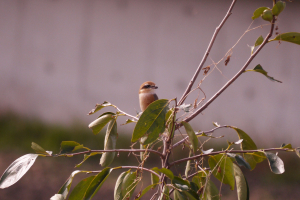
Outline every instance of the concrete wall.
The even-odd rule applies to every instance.
[[[231,1],[227,0],[196,1],[188,0],[177,1],[97,0],[0,0],[0,113],[11,110],[26,116],[34,116],[51,123],[69,123],[76,119],[88,123],[97,116],[85,116],[96,103],[101,103],[106,100],[118,106],[124,111],[134,114],[139,110],[137,91],[141,83],[147,80],[153,80],[159,87],[158,94],[160,98],[180,98],[199,63],[213,33],[227,11]],[[299,145],[300,140],[298,136],[300,107],[299,101],[300,69],[300,45],[272,42],[252,61],[251,68],[260,63],[270,75],[282,81],[282,84],[270,81],[260,74],[250,72],[243,75],[193,122],[197,129],[207,130],[212,128],[211,122],[216,121],[222,124],[234,125],[243,129],[258,140],[268,137],[268,141],[287,142]],[[245,0],[236,2],[232,15],[219,34],[206,65],[219,61],[245,31],[252,22],[251,17],[254,10],[262,6],[271,6],[271,1]],[[223,61],[217,65],[220,71],[216,70],[203,81],[202,87],[208,99],[240,69],[250,55],[250,48],[246,45],[253,45],[257,37],[261,35],[265,36],[271,26],[267,25],[247,33],[233,50],[230,63],[226,67]],[[278,22],[279,32],[300,31],[299,15],[300,5],[299,0],[287,4],[286,10],[280,16]],[[259,18],[253,22],[252,27],[269,24]],[[193,102],[193,98],[188,98],[187,103]],[[129,126],[125,130],[131,130],[133,126]],[[222,130],[215,135],[223,134]]]

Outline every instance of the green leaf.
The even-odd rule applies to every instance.
[[[286,5],[286,3],[281,1],[277,1],[275,5],[273,6],[272,11],[273,15],[278,16],[284,9]]]
[[[184,121],[180,122],[184,125],[186,131],[188,136],[189,136],[189,140],[192,146],[192,147],[194,154],[197,150],[198,146],[198,139],[194,131],[190,125],[190,124]]]
[[[112,106],[113,106],[111,103],[104,101],[104,103],[100,104],[96,104],[95,108],[91,110],[88,114],[89,115],[93,114],[105,107]]]
[[[80,181],[74,188],[71,193],[69,197],[69,200],[81,200],[83,199],[86,192],[86,191],[93,180],[94,180],[95,176],[92,176],[88,177]]]
[[[121,193],[123,197],[123,199],[130,199],[130,198],[132,195],[134,191],[136,186],[138,183],[138,181],[136,181],[137,176],[137,172],[128,172],[125,176],[122,183],[122,189]]]
[[[97,135],[104,127],[109,121],[113,119],[115,114],[111,112],[106,112],[101,115],[95,120],[89,124],[89,128],[91,128],[94,134]]]
[[[293,149],[291,144],[282,144],[281,148],[284,148]]]
[[[121,125],[125,125],[131,123],[136,123],[138,122],[131,119],[127,119],[124,124]]]
[[[261,7],[257,9],[256,9],[253,14],[252,18],[253,20],[261,16],[264,10],[269,9],[268,7]]]
[[[157,184],[158,182],[159,184],[159,177],[152,173],[151,174],[151,184],[155,186],[151,188],[154,189]]]
[[[172,136],[170,137],[173,137],[175,130],[175,128],[176,124],[174,120],[176,120],[176,112],[174,112],[174,108],[173,108],[169,110],[166,115],[166,120],[168,129],[168,133]],[[175,114],[175,118],[174,116]]]
[[[188,198],[184,193],[177,191],[179,190],[174,190],[174,200],[188,200]]]
[[[111,168],[106,168],[101,171],[101,172],[97,174],[93,180],[91,182],[85,193],[83,200],[88,200],[92,199],[92,198],[98,191],[101,187],[104,182],[105,181],[112,170]]]
[[[155,187],[158,183],[154,184],[148,186],[144,189],[143,190],[138,198],[134,200],[138,200],[146,194],[150,189],[155,188]]]
[[[188,160],[186,166],[185,171],[185,175],[187,179],[188,176],[188,172],[189,174],[190,168],[191,160]],[[189,153],[189,158],[191,155],[191,150]]]
[[[122,184],[125,177],[129,171],[125,172],[124,172],[120,174],[116,182],[114,190],[114,200],[121,200],[123,199],[122,192]]]
[[[157,139],[162,132],[164,132],[165,128],[165,118],[168,107],[168,102],[170,102],[166,99],[162,99],[155,101],[149,105],[145,111],[142,114],[135,127],[132,137],[131,142],[135,142],[142,137],[144,136],[148,137],[142,142],[145,145],[151,143]]]
[[[166,186],[164,186],[163,191],[161,194],[160,199],[158,200],[169,200],[170,199],[169,192],[169,188]]]
[[[204,188],[204,199],[211,200],[220,200],[219,193],[218,189],[217,188],[214,183],[210,180],[209,181],[209,177],[205,177],[205,175],[203,172],[202,174],[200,173],[193,177],[192,181],[197,184],[198,187],[200,188]]]
[[[22,178],[25,174],[31,167],[34,163],[39,154],[27,154],[17,159],[7,168],[3,174],[0,179],[0,189],[3,189],[9,187],[14,184]]]
[[[32,143],[31,147],[36,153],[46,155],[51,155],[49,153],[40,146],[37,144],[33,142]]]
[[[60,154],[63,154],[70,153],[79,149],[84,148],[83,145],[81,145],[78,143],[74,141],[62,141],[61,144],[60,150]]]
[[[298,147],[299,148],[295,148],[295,152],[298,157],[300,158],[300,148]]]
[[[284,41],[289,42],[300,45],[300,33],[296,32],[288,32],[286,33],[280,34],[275,37],[274,39],[270,40],[269,41],[269,42],[274,41]]]
[[[266,158],[265,154],[262,152],[255,152],[250,155],[252,155],[254,160],[255,160],[256,163],[259,163],[265,160]]]
[[[267,74],[269,73],[265,71],[259,63],[254,69],[245,70],[245,72],[251,71],[258,72],[262,74],[268,78],[268,79],[272,81],[276,81],[280,83],[282,83],[281,81],[277,80]]]
[[[116,119],[114,119],[110,121],[107,127],[104,144],[104,150],[111,150],[116,148],[116,143],[118,135],[117,130],[117,124]],[[100,163],[102,167],[106,167],[110,165],[113,162],[116,152],[106,152],[101,156]]]
[[[156,172],[160,172],[164,174],[171,180],[175,179],[174,178],[174,175],[172,171],[168,169],[164,168],[158,169],[160,168],[155,167],[151,169]]]
[[[238,196],[238,200],[249,200],[249,188],[246,180],[241,170],[237,165],[233,164],[234,168],[234,174],[236,182],[237,192]]]
[[[256,41],[255,43],[255,47],[261,45],[263,41],[264,40],[262,36],[259,36]]]
[[[276,154],[264,152],[268,160],[269,165],[272,172],[276,174],[280,174],[284,173],[285,169],[284,168],[284,164],[283,162]]]
[[[174,177],[172,180],[172,183],[176,188],[187,191],[188,189],[189,191],[190,186],[189,182],[185,180],[182,179],[182,178],[175,176]]]
[[[84,154],[84,159],[81,161],[83,162],[81,162],[74,167],[79,167],[90,157],[95,155],[102,154],[101,152],[91,152],[93,153],[88,154],[90,155]]]
[[[211,156],[208,161],[211,170],[214,170],[213,173],[214,176],[220,181],[224,183],[229,185],[231,190],[235,189],[234,188],[235,181],[234,178],[234,174],[233,163],[230,158],[229,159],[226,155],[218,154],[219,155]]]
[[[82,171],[76,170],[77,171],[73,171],[69,178],[67,180],[64,184],[60,189],[57,194],[61,194],[63,197],[63,199],[66,199],[70,190],[71,185],[75,175],[79,173],[82,173]]]

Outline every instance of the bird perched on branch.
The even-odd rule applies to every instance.
[[[139,92],[139,97],[140,107],[142,111],[143,112],[148,106],[150,104],[156,100],[158,99],[158,97],[155,92],[155,89],[159,88],[155,85],[155,83],[150,81],[146,81],[148,82],[144,82],[140,87]]]

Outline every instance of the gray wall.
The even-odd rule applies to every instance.
[[[12,110],[22,115],[38,117],[48,122],[66,124],[79,120],[87,124],[97,116],[85,116],[96,103],[101,103],[106,100],[118,106],[124,111],[134,114],[139,110],[137,91],[141,83],[147,80],[152,80],[159,86],[158,97],[170,99],[181,96],[200,61],[213,32],[227,11],[231,1],[226,0],[196,1],[187,0],[181,1],[147,1],[121,0],[115,1],[101,0],[0,0],[0,113]],[[243,75],[193,122],[197,129],[207,130],[212,128],[212,121],[239,127],[259,141],[266,140],[272,142],[276,139],[276,144],[283,142],[291,142],[295,145],[299,145],[300,140],[298,136],[300,108],[299,99],[300,67],[300,45],[272,42],[253,61],[250,68],[260,63],[270,75],[282,81],[282,84],[270,81],[260,74],[250,72]],[[253,11],[260,6],[271,6],[271,1],[242,0],[237,2],[232,15],[221,31],[206,65],[219,61],[250,25]],[[261,35],[265,36],[271,26],[267,25],[247,33],[234,49],[229,65],[225,66],[223,61],[218,64],[222,74],[216,70],[203,81],[202,87],[208,99],[240,69],[250,55],[249,45],[253,45],[257,37]],[[288,4],[278,21],[279,32],[300,31],[299,17],[300,4],[298,0]],[[251,27],[269,23],[257,18]],[[121,127],[132,131],[133,125]],[[194,98],[189,98],[187,103],[192,102]],[[231,130],[227,133],[236,137]],[[224,134],[220,130],[216,135]],[[125,118],[119,122],[125,122]]]

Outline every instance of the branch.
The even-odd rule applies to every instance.
[[[213,130],[207,131],[203,131],[196,133],[196,135],[200,135],[204,133],[207,134],[207,133],[211,133],[220,128],[227,128],[232,126],[224,125],[222,126],[221,126],[211,129]],[[179,141],[172,146],[172,148],[176,147],[185,142],[188,138],[188,136],[185,137],[185,138]]]
[[[113,105],[113,107],[115,107],[118,111],[126,116],[130,117],[136,120],[138,120],[140,119],[127,113],[121,110],[116,106]]]
[[[202,157],[214,155],[218,154],[231,153],[252,153],[257,152],[274,151],[289,151],[292,149],[286,148],[270,148],[268,149],[247,150],[228,150],[212,152],[207,154],[201,154],[194,156],[186,158],[181,159],[173,162],[169,164],[170,167],[176,164],[190,160],[196,159]]]
[[[66,155],[71,156],[77,155],[90,153],[95,152],[145,152],[145,151],[154,153],[160,156],[160,157],[164,157],[160,152],[155,150],[149,149],[115,149],[111,150],[94,150],[84,151],[75,153],[61,154],[56,156]]]
[[[210,53],[210,51],[220,30],[225,23],[226,21],[232,13],[231,12],[235,3],[236,3],[236,0],[233,0],[231,4],[227,13],[221,22],[218,27],[217,26],[213,35],[206,51],[199,65],[188,86],[186,90],[180,99],[178,103],[178,105],[182,105],[186,98],[188,93],[190,92],[192,87],[198,76],[207,58]]]
[[[224,85],[224,86],[201,107],[197,110],[190,116],[184,120],[182,121],[188,122],[190,121],[207,108],[220,94],[224,92],[227,87],[231,85],[245,70],[260,51],[266,44],[271,37],[273,33],[275,22],[275,18],[273,15],[273,19],[271,23],[271,27],[270,31],[267,36],[257,50],[252,54],[244,65],[236,75]],[[179,125],[179,127],[181,126],[183,125]]]
[[[147,168],[134,166],[119,166],[121,167],[117,167],[113,169],[121,169],[119,168],[126,169],[134,169],[147,171],[159,177],[160,179],[161,176],[157,173],[154,171]]]

